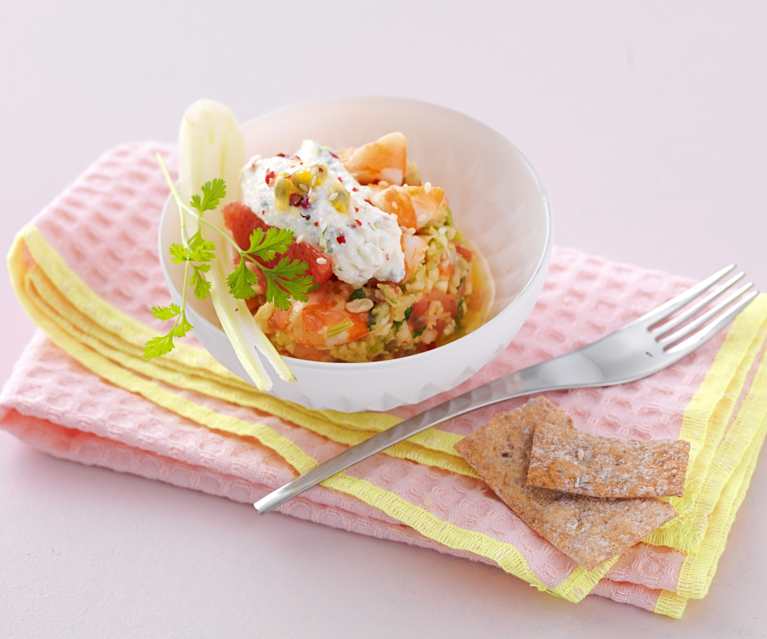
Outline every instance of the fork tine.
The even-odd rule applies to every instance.
[[[656,340],[662,346],[666,347],[685,338],[704,326],[713,318],[753,287],[753,283],[748,283],[730,294],[721,301],[691,322],[683,326],[677,330],[662,338]]]
[[[749,293],[725,314],[720,316],[712,323],[668,349],[665,351],[671,354],[688,354],[713,337],[720,331],[731,323],[736,316],[743,310],[760,294],[755,290]]]
[[[693,317],[711,303],[729,290],[733,286],[745,276],[745,272],[741,271],[717,288],[700,297],[695,303],[684,309],[679,314],[674,316],[671,320],[660,325],[659,330],[655,335],[659,338],[665,336],[685,322]]]
[[[730,264],[685,291],[679,295],[671,299],[645,314],[638,319],[636,323],[649,323],[648,329],[650,328],[713,286],[736,268],[736,264]]]

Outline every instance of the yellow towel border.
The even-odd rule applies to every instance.
[[[124,388],[141,394],[155,402],[206,426],[211,423],[222,424],[227,432],[254,437],[280,454],[301,473],[315,464],[314,460],[289,441],[265,425],[231,419],[200,406],[193,406],[149,380],[128,372],[90,347],[103,348],[104,343],[94,339],[88,346],[68,335],[66,329],[50,319],[49,313],[58,314],[42,300],[52,292],[80,317],[98,317],[107,330],[98,336],[122,335],[139,345],[155,332],[126,316],[97,296],[69,268],[36,228],[28,226],[18,237],[9,257],[9,266],[19,297],[33,316],[60,346],[91,369]],[[505,570],[541,589],[546,589],[532,572],[519,552],[511,546],[474,531],[465,530],[443,521],[394,494],[358,479],[343,475],[332,488],[355,496],[419,531],[427,537],[453,548],[470,551],[494,561]],[[202,380],[213,387],[217,384],[232,393],[239,389],[251,391],[245,384],[224,370],[205,353],[187,345],[165,368],[181,378],[180,371],[190,366],[203,371]],[[572,601],[581,600],[610,567],[602,566],[593,574],[577,569],[552,592]],[[380,428],[380,415],[375,413],[350,416],[323,410],[320,414],[330,423],[349,425],[349,418],[364,437]],[[659,599],[656,612],[676,617],[684,597],[665,592]],[[701,409],[697,408],[684,423],[692,434],[701,430]],[[689,575],[712,572],[703,570],[697,554],[691,554],[685,564]],[[40,270],[27,271],[23,265],[23,248],[28,248]],[[725,509],[722,503],[728,493],[726,489],[709,523],[712,529]],[[724,346],[717,356],[730,369],[734,364],[731,355],[723,356]],[[110,352],[121,359],[128,353],[114,348]],[[37,299],[34,289],[37,285],[45,289]],[[318,413],[297,407],[297,412],[311,415]],[[156,369],[144,368],[141,372],[155,376]],[[75,300],[84,314],[70,305],[68,300]],[[455,442],[451,441],[442,451],[430,451],[444,454]],[[269,412],[274,412],[260,404],[252,407]],[[52,280],[55,288],[51,289],[48,278]],[[761,325],[752,332],[758,334]]]
[[[683,563],[676,592],[661,592],[656,603],[654,612],[675,618],[682,618],[688,599],[699,599],[706,595],[713,579],[720,558],[726,546],[728,536],[734,522],[736,514],[747,493],[767,431],[767,412],[762,408],[761,414],[755,415],[759,428],[738,467],[724,487],[719,500],[712,512],[704,539],[699,552],[689,554]],[[760,368],[759,375],[752,386],[751,397],[759,397],[762,403],[767,392],[767,361]]]
[[[767,336],[767,295],[762,295],[739,317],[718,352],[702,383],[685,409],[679,438],[691,442],[690,463],[686,479],[684,497],[668,499],[678,512],[678,516],[652,534],[647,541],[656,545],[669,547],[685,552],[694,552],[700,547],[707,524],[707,519],[718,498],[717,488],[708,481],[714,460],[732,469],[743,456],[743,448],[727,448],[723,450],[720,445],[733,418],[733,411],[741,395]],[[729,473],[718,479],[727,480]]]
[[[719,498],[711,507],[712,513],[709,528],[703,535],[704,540],[698,552],[687,555],[681,570],[677,592],[689,598],[702,598],[706,596],[719,558],[723,552],[727,537],[739,506],[744,498],[757,463],[767,428],[767,360],[759,369],[736,420],[743,422],[737,437],[732,440],[732,445],[742,451],[742,456],[733,468],[719,468],[720,472],[730,471],[731,480],[716,488]],[[723,455],[723,464],[729,464],[732,455]],[[712,482],[717,482],[717,472],[712,472]],[[706,560],[699,560],[698,555],[706,555]]]

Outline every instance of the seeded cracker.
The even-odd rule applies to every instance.
[[[596,436],[557,424],[547,423],[537,425],[534,432],[527,476],[528,485],[603,498],[620,498],[674,496],[682,496],[689,454],[689,443],[681,441],[630,441]]]
[[[567,494],[525,485],[533,432],[537,425],[549,423],[566,428],[573,427],[570,418],[557,406],[544,398],[535,398],[517,410],[495,416],[487,425],[459,442],[456,447],[466,460],[502,500],[530,527],[578,564],[590,569],[630,547],[676,514],[672,506],[654,499],[608,500]]]

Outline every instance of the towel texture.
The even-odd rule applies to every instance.
[[[247,503],[351,445],[450,395],[587,343],[617,328],[690,285],[688,280],[563,249],[555,250],[544,291],[530,319],[504,353],[458,389],[417,406],[404,407],[390,414],[314,411],[261,394],[223,369],[191,338],[167,358],[146,362],[141,357],[142,344],[160,330],[148,309],[168,299],[156,251],[157,222],[167,192],[156,168],[154,153],[170,156],[169,146],[147,143],[121,146],[105,154],[19,234],[9,257],[9,269],[20,300],[43,332],[33,340],[18,363],[0,398],[0,426],[37,448],[59,457],[165,481]],[[281,507],[286,514],[356,532],[430,548],[495,565],[539,588],[576,603],[590,593],[679,618],[688,600],[706,595],[737,510],[744,498],[767,428],[767,372],[763,351],[767,327],[767,296],[760,296],[723,334],[674,366],[646,380],[624,386],[549,394],[573,417],[576,427],[595,434],[635,439],[682,439],[690,443],[690,462],[683,496],[669,499],[680,515],[624,554],[588,571],[579,567],[528,528],[491,493],[456,452],[455,444],[494,414],[521,404],[517,400],[455,419],[352,468]]]

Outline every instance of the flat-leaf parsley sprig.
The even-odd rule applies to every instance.
[[[239,264],[227,278],[230,293],[236,298],[247,299],[253,296],[256,292],[253,287],[258,283],[259,277],[246,265],[248,261],[256,265],[264,278],[266,300],[273,303],[278,308],[285,310],[289,308],[291,298],[306,302],[308,293],[314,284],[312,278],[305,274],[308,266],[304,261],[292,259],[286,255],[282,256],[274,266],[269,266],[278,255],[286,253],[293,241],[294,235],[291,230],[274,227],[270,227],[266,232],[259,228],[253,230],[250,237],[250,244],[247,250],[238,249],[240,256]]]
[[[200,193],[193,194],[188,204],[182,200],[161,157],[157,156],[160,167],[174,199],[181,212],[181,243],[174,243],[168,248],[172,262],[184,264],[181,305],[153,306],[151,312],[156,319],[174,322],[165,334],[150,339],[145,345],[144,358],[150,359],[167,354],[175,348],[175,339],[185,336],[192,327],[186,315],[188,292],[191,288],[196,298],[204,299],[210,296],[211,283],[207,276],[216,257],[215,244],[203,237],[202,228],[214,230],[229,243],[240,257],[237,265],[226,279],[230,294],[237,299],[248,299],[256,295],[260,279],[254,269],[262,274],[266,300],[281,309],[289,308],[291,299],[306,301],[315,281],[307,273],[307,262],[290,258],[286,253],[295,239],[292,230],[271,227],[264,231],[258,227],[252,232],[248,249],[242,250],[228,232],[205,218],[206,212],[217,208],[226,196],[227,189],[224,179],[216,178],[203,184]],[[187,236],[184,212],[196,217],[200,223],[198,230],[191,237]]]

